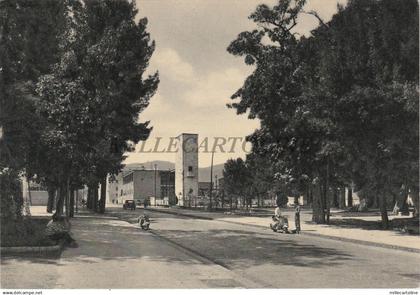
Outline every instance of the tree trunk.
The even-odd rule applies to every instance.
[[[328,186],[326,186],[325,191],[325,219],[327,224],[329,224],[330,220],[330,213],[331,205],[330,190]]]
[[[245,208],[247,212],[249,208],[249,198],[246,196],[244,196]]]
[[[101,193],[99,205],[99,213],[105,213],[106,195],[106,188],[107,182],[107,178],[106,176],[101,179]]]
[[[74,213],[75,199],[75,190],[73,189],[71,189],[70,196],[70,205],[69,203],[70,210],[69,215],[70,217],[74,217]]]
[[[343,186],[341,189],[340,187],[339,196],[339,209],[344,209],[346,204],[345,203],[345,189]]]
[[[387,213],[386,199],[386,195],[383,193],[381,193],[379,197],[379,203],[381,215],[382,228],[384,229],[388,229],[389,225],[389,221]]]
[[[58,215],[62,215],[64,210],[64,203],[66,196],[67,192],[66,191],[66,185],[61,183],[59,186],[58,193],[58,197],[56,205],[56,211]]]
[[[65,211],[66,217],[69,217],[70,215],[70,203],[69,205],[70,197],[70,193],[71,195],[69,184],[70,181],[69,178],[67,178],[66,183],[66,187],[65,204]]]
[[[94,187],[93,194],[93,201],[92,203],[94,212],[98,212],[98,203],[99,199],[98,190],[98,186],[97,183]]]
[[[312,205],[313,213],[312,217],[312,221],[319,224],[325,224],[325,205],[324,200],[323,200],[325,196],[323,190],[322,185],[318,185],[315,188],[312,192],[312,196],[313,200]]]
[[[332,207],[337,208],[339,207],[339,192],[337,188],[334,188],[333,190],[333,194]]]
[[[86,205],[87,209],[91,209],[93,208],[92,204],[94,203],[92,203],[93,197],[93,189],[92,185],[88,185],[87,200],[87,201]]]
[[[352,188],[348,188],[348,205],[346,205],[350,208],[353,207],[353,200],[352,195],[353,193]]]
[[[375,193],[372,197],[372,203],[370,207],[368,207],[374,209],[379,208],[379,204],[378,195],[376,194]]]
[[[54,204],[56,192],[56,189],[52,187],[48,187],[48,194],[47,211],[48,213],[52,213],[54,209]]]
[[[313,206],[313,200],[312,189],[313,188],[309,187],[307,189],[307,205],[311,207]]]

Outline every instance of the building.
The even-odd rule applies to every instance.
[[[23,199],[28,201],[31,205],[36,206],[46,206],[48,202],[48,193],[47,188],[43,185],[34,181],[27,181],[25,177],[21,179],[22,187],[22,193]]]
[[[119,194],[114,203],[123,203],[127,200],[133,200],[143,205],[145,200],[149,200],[152,205],[170,205],[175,203],[175,175],[174,171],[166,170],[158,170],[135,169],[121,172],[117,177],[117,181],[112,185],[110,199],[114,196],[113,191],[117,189]]]
[[[178,199],[178,205],[184,207],[189,207],[193,206],[194,199],[196,199],[198,195],[198,134],[193,134],[183,133],[177,137],[179,143],[178,146],[178,150],[176,155],[175,168],[175,185],[176,195]]]

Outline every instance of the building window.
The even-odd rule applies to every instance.
[[[127,184],[128,183],[133,182],[133,173],[130,173],[130,174],[123,177],[123,184]]]
[[[188,166],[187,175],[187,177],[194,177],[193,168],[193,166]]]

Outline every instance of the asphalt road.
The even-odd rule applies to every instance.
[[[303,235],[274,233],[267,227],[266,229],[217,221],[194,219],[162,213],[148,211],[147,213],[152,219],[152,233],[161,237],[224,268],[261,287],[281,288],[400,288],[419,287],[420,279],[420,254],[369,246]],[[134,222],[139,215],[143,214],[143,210],[125,211],[115,207],[112,213],[130,222]]]
[[[103,216],[84,214],[72,220],[74,235],[78,240],[79,248],[67,248],[59,258],[1,257],[1,288],[235,288],[319,288],[403,288],[418,287],[420,279],[420,259],[419,254],[355,244],[301,235],[289,235],[274,233],[267,229],[227,223],[219,221],[200,220],[154,212],[148,212],[152,219],[151,231],[141,231],[134,222],[143,210],[130,211],[114,208],[110,214]]]

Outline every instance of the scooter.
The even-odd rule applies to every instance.
[[[275,232],[286,233],[290,233],[288,229],[289,228],[288,221],[287,217],[281,216],[274,216],[273,214],[272,219],[275,222],[270,224],[270,228]]]
[[[142,215],[144,216],[139,217],[139,227],[143,229],[144,230],[149,230],[150,226],[150,218],[146,215]]]

